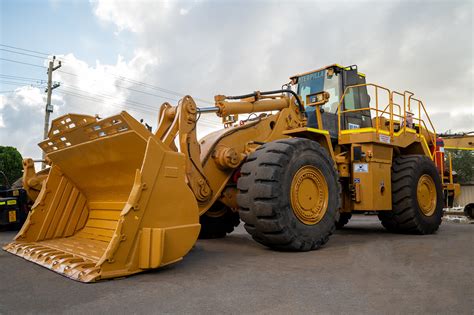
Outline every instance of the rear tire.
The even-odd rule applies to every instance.
[[[474,204],[471,203],[471,204],[466,205],[464,209],[464,213],[468,218],[473,219],[474,219]]]
[[[378,216],[383,226],[388,230],[392,232],[418,234],[431,234],[437,231],[441,223],[443,204],[443,194],[440,177],[432,160],[425,156],[417,155],[403,156],[395,158],[392,165],[392,211],[379,211]]]
[[[341,229],[348,223],[352,216],[352,213],[342,212],[341,214],[340,212],[340,217],[338,221],[336,223],[336,229]]]
[[[240,217],[245,223],[244,227],[254,240],[268,247],[279,250],[304,251],[316,249],[325,244],[335,229],[335,223],[338,219],[339,215],[341,189],[334,163],[327,151],[314,141],[297,138],[291,138],[274,141],[263,145],[250,155],[241,169],[241,176],[238,181],[239,193],[237,197]],[[313,194],[316,190],[320,194]]]
[[[201,215],[200,220],[201,228],[199,236],[200,239],[207,239],[222,238],[234,231],[234,228],[240,224],[239,214],[218,201],[207,211],[207,212]]]

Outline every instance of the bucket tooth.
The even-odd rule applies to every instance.
[[[24,225],[13,241],[5,246],[4,250],[52,270],[69,278],[83,282],[91,282],[103,279],[125,276],[179,261],[192,247],[196,241],[200,228],[197,202],[185,179],[185,157],[166,146],[142,125],[125,112],[99,121],[92,116],[67,115],[54,120],[47,140],[39,144],[52,162],[50,171]]]

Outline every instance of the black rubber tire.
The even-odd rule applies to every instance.
[[[234,212],[223,204],[217,201],[207,212],[200,216],[200,220],[201,228],[199,236],[200,239],[206,239],[223,238],[228,234],[234,231],[234,228],[240,224],[240,220],[238,212]],[[220,210],[225,210],[224,214],[220,216],[216,216],[212,215],[212,212],[222,211]]]
[[[352,213],[342,212],[340,215],[339,219],[336,223],[336,229],[341,229],[348,223],[352,216]]]
[[[264,144],[248,157],[241,169],[241,176],[238,181],[239,194],[237,196],[240,218],[245,223],[244,227],[254,240],[268,247],[279,250],[296,251],[306,251],[316,249],[324,245],[335,230],[335,223],[339,218],[339,210],[341,203],[341,188],[337,172],[332,159],[327,151],[316,142],[307,139],[289,138]],[[319,169],[325,178],[328,185],[329,198],[326,213],[318,223],[313,225],[306,225],[298,219],[291,208],[290,195],[291,185],[293,177],[300,168],[307,165],[312,165]]]
[[[471,204],[466,205],[464,208],[464,213],[468,218],[473,219],[474,219],[474,204],[471,203]]]
[[[443,207],[443,192],[440,178],[437,170],[432,160],[425,156],[419,155],[409,155],[395,158],[392,165],[392,211],[379,211],[378,216],[383,226],[391,232],[413,234],[431,234],[437,231],[442,221]],[[417,197],[417,185],[420,177],[425,174],[429,175],[433,179],[437,194],[436,207],[434,213],[430,216],[426,216],[421,210],[418,204]]]

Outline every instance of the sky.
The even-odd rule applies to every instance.
[[[165,101],[175,105],[182,96],[188,94],[197,99],[198,106],[211,106],[214,94],[233,95],[278,88],[292,75],[335,63],[356,66],[367,75],[367,81],[401,91],[410,90],[425,103],[437,131],[474,131],[473,68],[473,16],[474,6],[472,1],[241,1],[193,1],[95,0],[91,1],[67,0],[1,0],[0,7],[0,145],[16,146],[24,157],[40,158],[41,152],[36,144],[42,140],[44,119],[46,67],[53,54],[62,62],[61,68],[54,72],[52,79],[62,85],[53,92],[53,119],[67,113],[78,113],[105,117],[124,110],[156,127],[158,107]],[[219,119],[207,115],[200,120],[198,134],[203,135],[219,127]]]

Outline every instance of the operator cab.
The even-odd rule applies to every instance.
[[[338,124],[337,117],[338,105],[346,87],[359,84],[365,84],[365,75],[357,72],[357,66],[344,67],[334,64],[324,68],[291,77],[293,86],[296,86],[296,92],[300,96],[305,108],[308,120],[308,127],[313,128],[328,130],[332,139],[337,139],[338,135]],[[349,89],[344,99],[342,110],[358,109],[368,107],[370,99],[365,85],[354,89]],[[356,129],[372,126],[370,114],[369,110],[350,113],[345,113],[341,120],[341,124],[344,129]],[[322,114],[322,128],[318,125],[315,111],[318,106],[306,106],[306,100],[307,96],[324,91],[329,93],[329,101],[325,104],[319,107]]]

